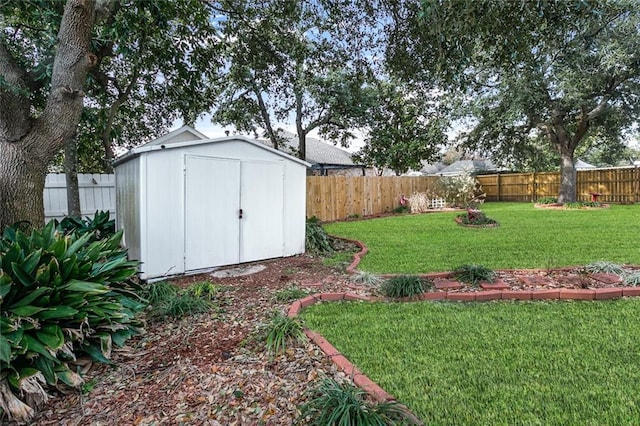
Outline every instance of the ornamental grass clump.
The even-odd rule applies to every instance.
[[[94,232],[64,234],[56,230],[56,224],[52,220],[44,228],[27,233],[11,227],[5,229],[0,240],[0,347],[0,406],[9,418],[19,423],[28,423],[35,414],[34,410],[46,400],[46,393],[42,385],[80,387],[83,380],[77,373],[75,363],[79,358],[88,356],[95,361],[108,363],[113,345],[122,347],[128,338],[141,332],[141,323],[136,316],[147,304],[138,294],[141,289],[132,279],[139,263],[127,260],[127,252],[120,247],[122,231],[96,241]]]
[[[625,274],[625,270],[623,266],[611,262],[605,261],[598,261],[589,264],[585,266],[586,271],[590,273],[606,273],[613,274],[621,276]]]
[[[301,415],[296,424],[303,424],[320,426],[333,425],[366,426],[413,425],[421,424],[408,410],[395,401],[376,403],[369,400],[366,392],[347,381],[340,382],[327,378],[323,378],[308,393],[310,400],[300,407]]]
[[[305,337],[300,319],[287,317],[280,312],[273,316],[266,328],[267,333],[266,338],[266,346],[267,352],[271,355],[278,355],[285,352],[288,344],[293,343],[304,343]]]
[[[325,230],[322,227],[318,218],[315,216],[306,220],[306,234],[305,249],[309,252],[317,254],[321,254],[332,253],[334,250],[329,237]]]
[[[427,289],[431,287],[431,282],[416,275],[402,275],[390,278],[383,282],[380,288],[381,293],[388,297],[395,298],[412,297],[419,294],[424,293]]]
[[[457,280],[468,284],[477,287],[481,281],[493,282],[495,276],[495,272],[488,268],[482,265],[466,264],[467,265],[462,265],[456,268],[453,272]]]

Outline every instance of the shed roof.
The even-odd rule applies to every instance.
[[[138,147],[132,149],[114,160],[113,165],[116,166],[137,157],[143,153],[155,151],[207,144],[212,144],[231,141],[241,141],[271,152],[286,159],[299,163],[307,167],[312,166],[309,163],[282,151],[276,150],[266,145],[245,136],[231,136],[220,138],[210,139],[205,135],[189,126],[184,126],[163,136]]]

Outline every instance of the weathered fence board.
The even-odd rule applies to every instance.
[[[115,217],[115,175],[111,174],[78,174],[78,180],[81,210],[82,216],[92,216],[97,210],[110,211],[112,217]],[[67,206],[66,179],[64,174],[48,174],[46,178],[44,192],[45,222],[55,218],[59,220],[66,216],[68,211]]]
[[[324,221],[340,220],[352,216],[364,216],[387,212],[391,211],[400,205],[400,198],[403,194],[408,197],[415,192],[425,192],[434,189],[439,178],[434,176],[400,177],[354,176],[309,176],[307,180],[307,217],[315,216]]]

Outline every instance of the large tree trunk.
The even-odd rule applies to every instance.
[[[82,214],[81,211],[79,189],[77,170],[77,142],[74,138],[70,138],[65,145],[64,154],[64,168],[66,180],[67,210],[67,215],[80,218]]]
[[[29,115],[33,109],[27,96],[20,97],[17,105],[8,105],[6,100],[12,97],[0,89],[0,229],[19,221],[27,221],[38,228],[44,223],[44,211],[43,192],[48,164],[68,139],[74,135],[83,107],[83,87],[88,70],[97,60],[90,52],[91,33],[95,17],[95,0],[67,0],[57,39],[57,45],[47,102],[41,114],[36,118]],[[19,60],[3,60],[0,69],[0,76],[18,87],[26,87],[27,72],[19,68]],[[0,45],[0,58],[7,59],[9,52]],[[13,123],[29,123],[26,130],[23,125],[17,126]]]
[[[30,155],[30,151],[23,149],[22,143],[0,143],[0,232],[6,226],[10,226],[21,221],[28,221],[32,226],[40,227],[44,225],[44,209],[43,194],[47,165]]]
[[[559,203],[575,202],[577,198],[577,174],[574,162],[573,153],[561,149],[560,155],[561,159],[560,174],[560,184],[558,200]]]

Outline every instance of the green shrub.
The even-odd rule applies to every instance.
[[[277,355],[284,352],[288,344],[295,342],[301,343],[305,341],[305,336],[300,318],[291,318],[280,313],[276,313],[266,328],[266,350],[272,355]]]
[[[324,229],[320,224],[318,218],[315,216],[306,220],[306,238],[305,247],[308,252],[320,254],[333,252],[334,250],[328,235]]]
[[[579,209],[587,207],[600,207],[602,203],[596,202],[569,202],[564,204],[564,207],[568,209]]]
[[[420,277],[415,275],[401,275],[386,280],[381,286],[380,290],[385,296],[394,298],[411,297],[425,292],[430,283],[428,283]]]
[[[115,221],[110,218],[110,211],[96,211],[93,218],[87,217],[83,219],[71,216],[66,217],[57,225],[57,229],[65,234],[69,234],[75,232],[80,235],[83,235],[87,233],[94,233],[93,241],[105,238],[115,233]]]
[[[462,224],[469,225],[490,225],[497,224],[497,221],[486,216],[486,215],[483,211],[469,208],[466,213],[457,216],[461,221]]]
[[[186,288],[186,292],[194,297],[211,301],[215,300],[220,294],[223,288],[219,285],[214,284],[209,281],[202,281],[192,284]]]
[[[590,273],[607,273],[619,275],[623,275],[625,273],[625,269],[620,265],[611,262],[603,261],[599,261],[591,263],[585,266],[586,271]]]
[[[401,205],[393,209],[393,213],[396,214],[401,214],[408,213],[410,210],[408,206],[406,205]]]
[[[556,204],[557,202],[557,198],[555,197],[541,197],[543,198],[539,198],[537,201],[538,204]]]
[[[147,285],[144,289],[143,296],[148,300],[150,307],[148,315],[151,320],[161,320],[167,317],[179,318],[196,314],[210,311],[214,305],[212,303],[222,288],[208,281],[204,281],[193,284],[185,289],[181,289],[169,282],[159,282]]]
[[[300,299],[306,297],[308,293],[297,286],[293,285],[286,288],[275,292],[275,297],[276,301],[281,302],[289,302]]]
[[[0,240],[0,363],[0,406],[7,410],[9,416],[19,421],[27,421],[33,413],[16,395],[36,407],[42,400],[42,389],[36,381],[41,380],[52,386],[62,383],[76,387],[83,382],[69,363],[84,353],[99,362],[107,362],[113,345],[122,346],[127,339],[141,330],[135,315],[145,307],[144,301],[135,293],[141,289],[130,279],[136,272],[138,262],[127,261],[126,251],[120,248],[122,232],[92,243],[93,233],[62,235],[52,220],[42,230],[33,230],[28,234],[11,227],[6,228]]]
[[[454,270],[454,274],[457,280],[464,282],[473,286],[476,286],[482,281],[492,282],[495,276],[495,272],[485,266],[481,265],[466,264],[458,267]]]
[[[375,403],[368,400],[366,392],[347,381],[341,383],[328,378],[320,380],[317,385],[308,390],[309,401],[300,407],[301,416],[296,423],[320,426],[335,425],[364,426],[376,426],[421,424],[413,415],[395,401],[380,403]]]

